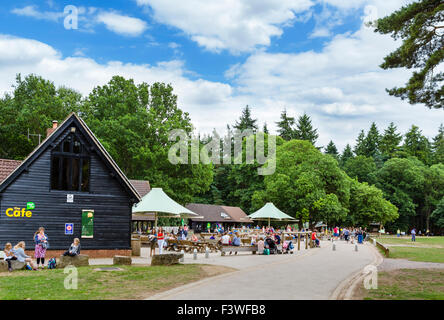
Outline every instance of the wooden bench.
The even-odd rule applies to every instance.
[[[256,254],[256,253],[258,250],[258,246],[220,246],[221,256],[226,256],[224,255],[228,252],[252,252],[252,254]]]

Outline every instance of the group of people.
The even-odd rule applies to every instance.
[[[33,270],[43,269],[45,264],[46,252],[49,246],[49,239],[43,227],[41,227],[35,232],[34,237],[35,246],[34,249],[34,257],[36,260],[36,264],[30,256],[25,253],[26,246],[25,241],[21,241],[14,246],[10,243],[6,243],[4,249],[4,259],[8,264],[8,268],[9,272],[12,272],[12,261],[16,261],[21,262],[28,266]],[[80,240],[76,237],[70,247],[63,255],[68,256],[75,256],[80,254]]]
[[[348,243],[349,242],[353,243],[356,241],[361,245],[366,237],[366,231],[361,228],[362,227],[356,228],[351,228],[343,227],[345,228],[340,228],[336,226],[336,227],[333,228],[333,240],[337,240],[339,239],[344,240]]]

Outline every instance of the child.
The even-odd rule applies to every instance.
[[[17,260],[17,257],[13,254],[12,249],[12,244],[10,243],[6,243],[5,248],[4,246],[5,262],[6,260],[8,264],[8,268],[9,272],[12,272],[12,268],[11,263],[12,260]]]
[[[75,238],[68,251],[67,251],[62,255],[65,256],[69,256],[73,257],[79,255],[80,253],[80,240],[77,238]]]

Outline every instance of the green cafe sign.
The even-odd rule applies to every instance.
[[[15,207],[11,208],[7,208],[5,212],[6,216],[12,218],[21,218],[19,217],[26,218],[31,218],[32,216],[32,211],[30,211],[35,209],[35,203],[31,202],[27,202],[26,207],[27,208]]]

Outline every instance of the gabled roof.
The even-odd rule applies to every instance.
[[[242,209],[238,207],[222,206],[218,205],[202,204],[193,203],[186,205],[186,209],[187,208],[203,217],[196,218],[192,217],[190,219],[194,221],[217,222],[228,222],[247,223],[251,221]]]
[[[150,192],[150,185],[149,181],[143,180],[129,180],[141,197],[145,196],[146,194]]]
[[[137,191],[124,174],[97,138],[92,132],[83,120],[74,113],[71,113],[43,142],[33,150],[29,156],[4,179],[0,184],[0,192],[3,192],[7,186],[13,182],[23,171],[27,170],[30,165],[49,147],[53,144],[62,133],[71,125],[76,124],[84,135],[86,137],[90,139],[90,143],[94,146],[97,154],[103,161],[113,172],[116,176],[118,180],[131,196],[134,197],[135,202],[141,201],[141,198]]]
[[[22,162],[22,161],[17,160],[1,159],[0,160],[0,183],[8,177]]]

